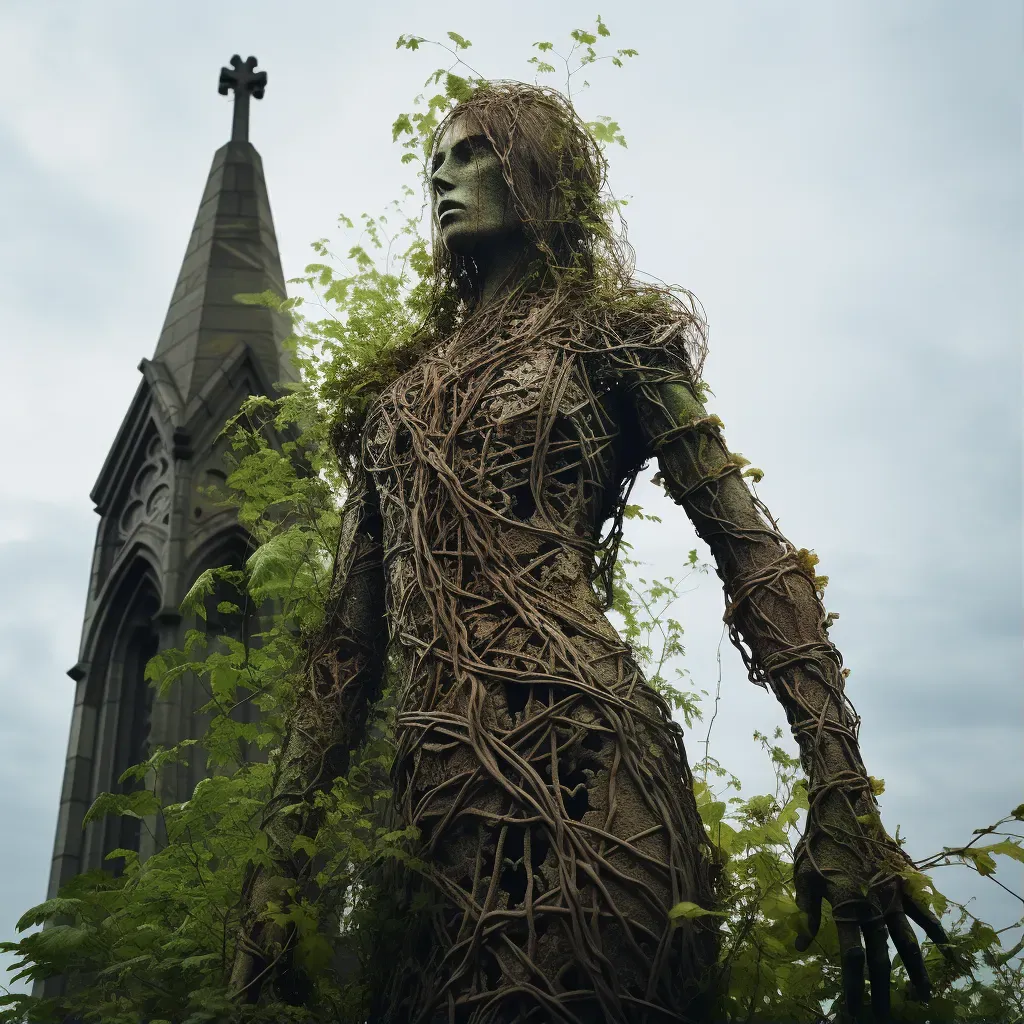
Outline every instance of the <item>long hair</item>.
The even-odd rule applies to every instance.
[[[432,210],[430,168],[434,154],[449,127],[466,120],[474,134],[484,134],[495,153],[525,235],[538,255],[501,297],[478,309],[476,269],[472,259],[450,252],[441,239],[435,214],[431,216],[431,279],[426,283],[429,296],[423,322],[407,341],[386,350],[373,365],[357,366],[339,376],[332,438],[341,463],[351,465],[357,456],[363,419],[371,399],[415,363],[422,353],[452,334],[484,336],[506,320],[512,309],[544,307],[534,322],[568,321],[574,337],[585,324],[607,334],[620,334],[623,323],[628,321],[630,333],[647,330],[653,335],[663,335],[668,324],[679,328],[691,380],[698,380],[706,352],[706,325],[700,303],[686,290],[635,281],[635,254],[626,237],[626,226],[607,184],[608,164],[601,147],[568,98],[553,88],[499,80],[482,83],[439,122],[431,138],[424,187]]]
[[[540,255],[540,266],[521,283],[535,290],[554,291],[570,282],[578,287],[601,277],[607,286],[611,277],[620,288],[628,283],[633,270],[633,253],[622,229],[612,229],[612,205],[607,195],[607,162],[595,139],[568,100],[557,90],[507,81],[495,81],[480,86],[471,97],[457,105],[435,128],[430,153],[432,158],[443,136],[457,123],[465,122],[474,134],[484,134],[497,157],[525,236]],[[475,270],[471,260],[450,252],[440,239],[436,217],[431,218],[435,294],[440,301],[455,299],[464,309],[471,304]]]

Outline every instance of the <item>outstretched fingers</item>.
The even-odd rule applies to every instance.
[[[803,917],[801,925],[807,929],[798,934],[795,944],[797,950],[802,953],[808,948],[819,930],[821,917],[822,900],[824,893],[824,887],[819,876],[808,872],[798,874],[795,887],[795,901]]]
[[[922,952],[916,936],[905,914],[897,912],[887,918],[889,933],[906,970],[916,996],[921,1002],[928,1002],[931,995],[931,984],[927,972]]]
[[[930,940],[941,947],[949,943],[949,938],[937,917],[925,907],[921,906],[908,895],[904,895],[903,902],[903,909],[907,916],[921,927]]]
[[[876,1018],[881,1021],[887,1021],[890,1009],[890,996],[891,962],[888,950],[888,935],[884,921],[879,918],[862,925],[866,952],[866,960],[871,992],[871,1008]]]
[[[840,951],[844,1000],[847,1010],[854,1015],[858,1015],[863,1007],[865,955],[861,940],[860,924],[848,921],[836,921]]]

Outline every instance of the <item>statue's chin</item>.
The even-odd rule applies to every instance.
[[[465,257],[471,256],[487,243],[486,235],[478,231],[467,229],[460,230],[458,226],[454,225],[442,232],[442,240],[445,246],[452,254]]]
[[[469,223],[460,223],[460,215],[451,216],[451,222],[441,226],[441,238],[444,245],[452,254],[464,257],[474,256],[487,258],[497,255],[503,247],[513,248],[516,244],[519,227],[503,224],[490,228],[481,228]]]

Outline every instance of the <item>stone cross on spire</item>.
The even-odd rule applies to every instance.
[[[218,90],[221,95],[227,95],[229,88],[235,91],[231,141],[248,141],[249,100],[250,94],[258,100],[263,97],[268,75],[264,71],[254,72],[258,59],[251,55],[244,63],[236,53],[231,59],[232,68],[222,67],[219,81]]]

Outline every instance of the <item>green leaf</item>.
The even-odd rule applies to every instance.
[[[692,902],[687,901],[683,901],[674,905],[668,912],[669,919],[675,921],[683,919],[691,919],[706,916],[717,916],[724,917],[728,916],[726,912],[707,910]]]
[[[17,921],[16,930],[22,932],[33,926],[42,924],[55,917],[64,916],[74,917],[85,904],[83,899],[56,897],[45,901],[25,912]]]
[[[299,940],[296,947],[296,959],[298,963],[308,975],[315,977],[323,973],[330,964],[334,954],[332,946],[322,934],[315,932],[303,935]]]
[[[205,603],[205,599],[213,593],[216,586],[217,579],[215,569],[209,568],[202,572],[197,578],[181,602],[180,611],[184,614],[195,614],[205,621],[207,617]]]
[[[709,827],[713,836],[716,828],[723,819],[726,809],[726,805],[724,801],[709,801],[699,806],[699,813],[705,825]]]
[[[454,43],[457,49],[466,49],[472,46],[471,42],[455,32],[449,31],[447,34],[448,38]]]
[[[181,968],[186,970],[200,966],[204,964],[221,960],[221,952],[208,952],[187,957],[181,961]],[[149,1024],[157,1024],[157,1021],[150,1021]]]
[[[971,848],[958,851],[957,856],[966,861],[970,861],[981,876],[988,876],[994,874],[996,870],[996,864],[992,856],[984,849]]]
[[[401,114],[392,124],[392,140],[396,142],[401,134],[407,134],[412,135],[414,130],[408,114]],[[351,221],[348,226],[351,227]]]
[[[534,65],[538,74],[550,74],[555,72],[555,67],[537,57],[531,57],[527,62]]]
[[[905,883],[907,891],[912,900],[920,906],[929,908],[940,916],[945,912],[948,900],[937,891],[930,877],[910,866],[908,866],[899,872]]]
[[[1019,841],[1009,839],[982,847],[979,849],[990,854],[1000,855],[1009,857],[1019,862],[1024,863],[1024,849]]]
[[[125,816],[139,819],[160,812],[161,804],[155,793],[148,789],[140,789],[128,794],[102,793],[98,795],[83,819],[83,827],[93,821],[108,815]]]
[[[445,80],[445,87],[446,95],[457,103],[463,102],[469,99],[473,94],[473,89],[468,80],[452,73],[447,73]]]
[[[294,837],[291,844],[292,852],[303,851],[308,857],[314,857],[317,853],[319,848],[315,839],[300,833]]]

